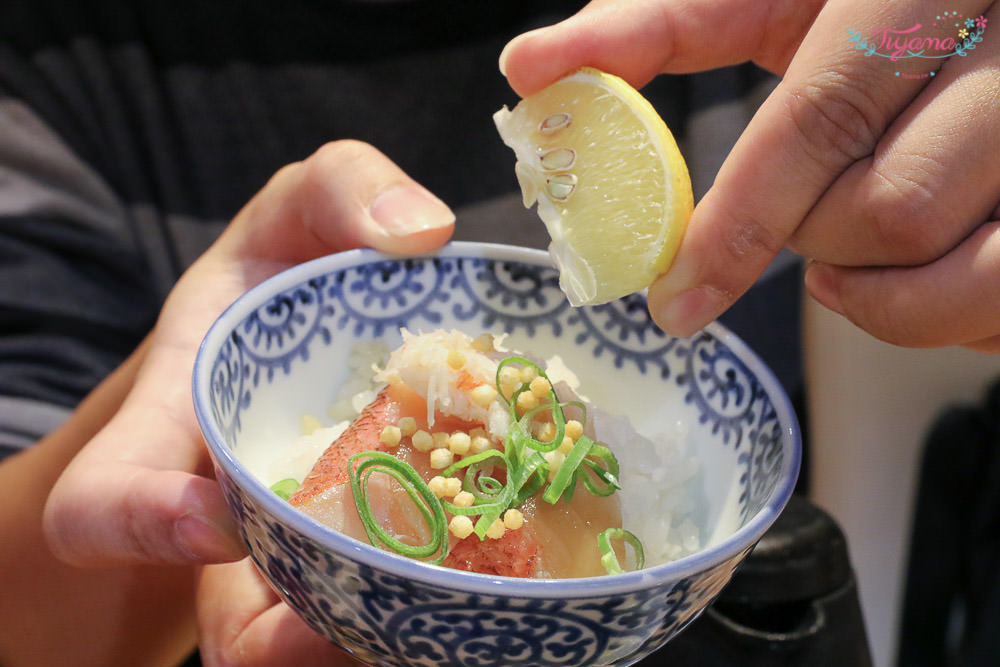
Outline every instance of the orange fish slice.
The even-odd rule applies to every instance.
[[[527,578],[535,576],[538,565],[538,545],[523,528],[517,530],[507,531],[502,538],[481,540],[476,535],[472,535],[454,544],[442,565],[455,569],[491,575]]]
[[[299,488],[289,500],[290,504],[305,510],[305,506],[313,506],[306,512],[314,516],[315,503],[329,502],[320,497],[333,487],[345,485],[349,482],[348,461],[357,453],[373,450],[399,454],[381,441],[381,432],[386,425],[397,424],[402,417],[411,416],[417,421],[418,427],[426,429],[427,406],[425,400],[417,393],[402,385],[389,385],[378,393],[376,397],[332,444],[325,450]],[[453,543],[452,550],[443,564],[447,567],[502,576],[531,577],[537,571],[538,546],[527,530],[507,531],[503,538],[480,540],[476,535]],[[461,429],[468,431],[472,425],[462,420],[436,415],[434,430],[450,431]],[[416,461],[409,461],[420,471],[429,472],[425,454],[411,452]],[[348,502],[352,497],[348,488],[345,493],[334,497]]]
[[[300,506],[332,486],[347,483],[349,479],[347,463],[351,456],[366,450],[388,451],[387,447],[381,442],[380,435],[385,424],[399,422],[401,404],[390,397],[387,388],[380,392],[343,433],[325,450],[299,488],[288,501],[293,505]]]

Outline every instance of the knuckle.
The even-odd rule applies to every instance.
[[[887,121],[885,112],[865,89],[863,77],[852,76],[832,68],[794,87],[788,94],[787,109],[802,148],[812,160],[837,174],[847,165],[871,153]]]
[[[296,166],[300,192],[305,196],[323,196],[328,192],[332,177],[358,163],[363,160],[368,146],[360,141],[346,139],[326,143]]]
[[[909,338],[909,333],[904,331],[904,325],[900,319],[890,314],[891,308],[886,303],[880,303],[876,306],[869,304],[856,304],[854,308],[846,308],[845,313],[848,319],[860,328],[876,338],[890,344],[900,346],[906,346],[906,342]]]
[[[268,192],[279,191],[291,185],[299,183],[303,172],[304,162],[292,162],[281,167],[271,175],[265,185],[250,201],[245,210],[252,212],[257,211],[261,206],[261,200],[266,199]]]
[[[280,182],[291,178],[301,169],[303,164],[301,161],[296,161],[285,165],[281,167],[270,177],[269,181],[273,183],[276,182]]]
[[[847,307],[848,319],[878,339],[895,346],[912,348],[927,347],[934,344],[933,333],[927,325],[935,320],[926,316],[924,295],[909,290],[884,287],[866,293],[861,301]],[[893,269],[882,269],[887,272]]]
[[[83,504],[77,500],[82,494],[79,485],[79,479],[70,467],[61,477],[51,491],[44,507],[42,525],[44,534],[50,550],[60,560],[73,565],[87,565],[86,548],[81,542],[82,533],[79,526],[83,523],[80,510]]]
[[[376,152],[370,144],[354,139],[342,139],[325,143],[306,160],[308,166],[325,165],[331,163],[337,164],[348,163],[362,160]]]
[[[783,239],[765,223],[752,217],[741,216],[737,219],[733,219],[727,227],[722,239],[721,247],[726,253],[725,260],[734,262],[738,265],[743,265],[755,258],[765,257],[769,258],[778,253],[783,245]]]
[[[730,304],[752,284],[755,277],[759,275],[783,247],[785,238],[779,230],[773,228],[771,223],[746,211],[725,208],[717,211],[720,223],[705,247],[701,249],[704,254],[701,271],[703,284],[717,295],[720,300]]]
[[[143,562],[153,562],[166,558],[168,551],[164,546],[160,535],[170,535],[170,526],[164,521],[150,521],[143,502],[143,481],[140,475],[133,475],[122,487],[128,490],[121,503],[116,521],[117,548],[120,552]]]
[[[301,165],[301,183],[308,192],[329,193],[332,182],[362,183],[376,176],[383,179],[388,166],[392,164],[386,156],[370,144],[354,139],[342,139],[324,144],[305,160]]]
[[[46,505],[43,517],[43,529],[49,548],[58,559],[65,562],[76,563],[77,559],[75,546],[69,536],[72,534],[72,518],[67,515],[65,504],[56,496],[50,496],[49,500]]]
[[[954,213],[920,174],[908,170],[896,169],[884,174],[873,167],[874,185],[868,188],[865,209],[876,243],[889,251],[889,260],[904,264],[924,264],[937,258],[950,247],[957,220]]]
[[[240,665],[247,665],[242,644],[239,637],[231,640],[232,643],[216,648],[208,657],[206,664],[211,664],[217,667],[237,667]]]

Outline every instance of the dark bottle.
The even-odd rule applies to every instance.
[[[755,548],[714,603],[682,633],[661,649],[638,664],[644,667],[660,665],[675,667],[702,666],[775,667],[871,667],[872,663],[855,581],[842,531],[829,515],[800,496],[793,496],[783,512]]]

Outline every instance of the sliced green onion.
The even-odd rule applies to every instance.
[[[480,474],[475,481],[474,488],[479,491],[485,497],[492,497],[498,495],[503,489],[505,485],[493,477]]]
[[[609,574],[620,574],[624,572],[610,541],[614,539],[620,539],[633,548],[636,564],[635,570],[641,570],[644,566],[644,552],[641,542],[638,537],[631,532],[623,528],[608,528],[598,535],[598,547],[602,553],[601,562]]]
[[[292,495],[296,492],[301,485],[298,481],[293,478],[287,478],[279,481],[270,486],[270,490],[287,502]]]
[[[530,390],[529,383],[524,383],[507,399],[508,407],[512,420],[512,434],[516,425],[520,438],[518,444],[526,445],[537,451],[545,452],[557,449],[560,445],[564,436],[565,420],[558,398],[553,387],[549,392],[550,404],[542,404],[518,417],[516,405],[518,396]],[[547,442],[539,441],[530,434],[530,421],[536,414],[551,409],[553,416],[553,422],[556,426],[557,432],[553,439]],[[533,362],[523,357],[512,356],[504,359],[498,365],[496,379],[498,392],[502,395],[500,384],[500,372],[503,367],[513,364],[534,368],[539,377],[549,380],[543,369]],[[508,442],[512,439],[509,434]]]
[[[509,365],[534,368],[538,375],[551,382],[541,367],[524,357],[512,356],[504,359],[497,365],[496,386],[510,413],[511,421],[503,452],[491,450],[464,457],[442,471],[441,476],[450,477],[464,470],[463,489],[476,498],[471,506],[458,506],[447,500],[437,501],[443,509],[455,515],[478,516],[473,530],[482,540],[491,525],[512,507],[518,507],[540,491],[544,501],[554,504],[561,499],[568,502],[572,497],[581,474],[586,489],[597,496],[610,495],[620,488],[618,481],[618,463],[611,451],[586,436],[579,438],[548,485],[549,465],[542,454],[559,449],[565,436],[566,418],[564,408],[572,406],[580,410],[585,424],[587,407],[580,401],[560,402],[553,387],[549,392],[549,401],[527,411],[522,415],[517,415],[517,397],[530,389],[530,383],[522,382],[509,397],[503,395],[500,378],[502,369]],[[533,437],[530,423],[541,412],[550,410],[556,430],[553,439],[544,442]],[[505,466],[506,478],[503,483],[486,469],[498,464]],[[375,535],[381,541],[385,541],[379,534]]]
[[[575,488],[577,469],[594,446],[595,442],[586,436],[581,436],[567,455],[564,461],[543,494],[543,500],[551,504],[555,503],[560,499],[571,482]]]
[[[542,466],[538,466],[533,473],[522,486],[511,507],[518,507],[543,488],[547,479],[547,469]]]
[[[571,503],[576,489],[579,475],[579,466],[573,473],[569,482],[569,483],[563,491],[560,497],[563,502],[567,503]]]
[[[618,479],[619,471],[618,461],[610,449],[602,445],[595,443],[591,448],[588,457],[580,463],[593,474],[584,474],[583,479],[584,485],[590,493],[599,496],[608,496],[621,489]],[[594,458],[604,463],[603,467]]]
[[[565,435],[565,418],[557,398],[554,393],[550,392],[550,404],[542,404],[526,412],[519,420],[519,426],[525,434],[525,443],[532,448],[541,452],[555,451],[560,446]],[[530,422],[538,413],[550,410],[553,414],[553,422],[558,430],[551,441],[541,441],[530,435]]]
[[[463,468],[467,469],[463,483],[463,490],[473,494],[479,502],[493,502],[502,492],[505,485],[498,480],[491,476],[481,474],[485,465],[495,458],[506,467],[507,460],[503,452],[494,449],[490,449],[473,455],[467,456],[449,466],[440,474],[444,477],[450,477]]]
[[[447,554],[448,536],[447,518],[442,504],[416,470],[407,463],[387,453],[375,451],[363,451],[351,457],[349,463],[350,481],[359,516],[371,543],[376,546],[380,545],[405,556],[420,559],[429,558],[437,554],[430,562],[440,564]],[[430,539],[427,544],[415,546],[404,543],[393,536],[375,519],[367,497],[369,477],[375,473],[385,474],[395,479],[421,512],[430,533]]]
[[[453,463],[442,471],[440,475],[444,477],[454,476],[455,473],[464,468],[495,458],[504,459],[504,453],[494,449],[487,449],[479,453],[465,456],[457,462]]]
[[[532,409],[519,417],[517,413],[517,396],[531,389],[529,383],[522,383],[509,398],[505,398],[512,420],[505,447],[505,455],[508,477],[507,486],[514,486],[516,490],[511,506],[517,506],[545,486],[548,475],[548,463],[539,455],[559,448],[565,435],[565,407],[575,407],[581,411],[581,419],[586,422],[586,405],[580,401],[560,402],[553,388],[549,393],[549,402]],[[599,496],[608,496],[621,488],[618,479],[619,468],[617,460],[609,449],[584,436],[575,443],[542,495],[544,501],[555,504],[559,499],[570,501],[583,468],[583,484],[589,492]],[[557,432],[551,441],[542,442],[532,436],[530,423],[538,413],[549,409]],[[500,388],[501,369],[512,364],[534,368],[539,376],[549,380],[543,369],[525,357],[511,356],[498,363],[496,378],[498,392]],[[498,497],[492,494],[491,500]]]

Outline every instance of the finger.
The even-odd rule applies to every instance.
[[[455,216],[448,206],[412,179],[387,157],[368,144],[349,139],[326,144],[303,162],[290,165],[279,171],[259,194],[237,215],[225,246],[233,254],[243,257],[258,257],[295,263],[333,252],[365,246],[392,253],[414,254],[428,251],[446,242],[453,231]]]
[[[702,0],[646,0],[629,2],[593,1],[566,21],[518,36],[507,45],[500,56],[500,67],[514,90],[522,96],[531,94],[580,66],[591,66],[618,75],[640,88],[658,73],[701,71],[752,60],[775,72],[783,71],[822,3],[818,0],[734,0],[728,3]]]
[[[877,26],[901,22],[908,25],[916,3],[871,3],[853,0],[824,6],[786,72],[785,77],[760,108],[719,171],[714,184],[696,207],[673,267],[650,288],[650,311],[657,324],[672,334],[690,335],[718,316],[752,285],[829,187],[851,164],[870,155],[884,130],[925,84],[925,80],[888,76],[881,59],[867,58],[848,43],[844,26],[853,25],[867,35]]]
[[[1000,110],[997,105],[1000,94],[1000,40],[986,39],[964,56],[953,56],[912,103],[893,122],[871,156],[850,166],[821,198],[791,239],[790,246],[805,256],[830,264],[862,266],[922,265],[942,256],[986,220],[1000,196],[1000,170],[995,168],[1000,148]],[[1000,23],[1000,4],[987,13],[987,20]]]
[[[245,549],[217,484],[211,477],[210,464],[196,422],[188,390],[198,328],[193,324],[186,347],[151,346],[132,390],[119,411],[83,449],[60,476],[47,501],[44,520],[50,547],[64,561],[81,566],[105,566],[130,563],[176,564],[229,561],[243,557]]]
[[[814,263],[806,271],[805,282],[810,294],[824,306],[841,314],[871,334],[893,344],[910,347],[933,347],[951,345],[979,346],[985,350],[1000,333],[1000,310],[991,305],[1000,302],[1000,221],[995,220],[978,228],[969,238],[944,257],[924,266],[892,268],[853,268]]]
[[[144,344],[145,356],[128,396],[105,426],[90,440],[61,474],[47,500],[44,518],[45,534],[54,553],[67,562],[81,566],[106,566],[137,563],[170,564],[231,561],[243,557],[246,551],[217,484],[211,476],[211,464],[197,423],[190,394],[190,377],[199,343],[216,315],[249,285],[216,270],[215,262],[199,260],[181,279],[166,302],[157,326]]]
[[[280,600],[260,577],[248,559],[237,563],[204,567],[201,574],[198,589],[198,615],[201,639],[200,652],[203,661],[208,666],[223,665],[267,666],[282,664],[294,665],[341,666],[361,665],[310,629],[305,622]]]
[[[455,219],[447,207],[415,183],[382,154],[366,144],[347,141],[327,145],[305,161],[282,169],[246,206],[215,245],[185,273],[169,296],[150,340],[149,351],[133,387],[121,409],[68,466],[50,494],[45,513],[45,528],[52,549],[65,561],[79,565],[107,565],[121,563],[211,563],[239,559],[246,553],[217,485],[211,478],[211,466],[198,428],[190,394],[190,374],[201,338],[219,313],[246,289],[292,264],[332,252],[367,244],[389,252],[422,252],[446,241]]]

